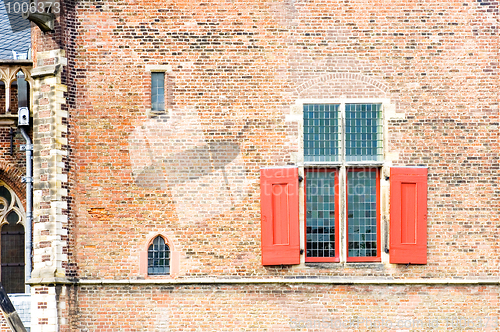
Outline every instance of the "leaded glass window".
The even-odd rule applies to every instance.
[[[153,72],[151,78],[151,92],[152,112],[161,112],[165,110],[165,72]]]
[[[170,272],[170,250],[164,239],[160,236],[157,236],[149,247],[148,252],[148,275],[168,275]]]
[[[336,239],[335,235],[336,227],[336,202],[337,172],[334,170],[324,170],[310,169],[306,171],[306,235],[307,257],[336,257]]]
[[[1,249],[1,274],[0,276],[2,284],[7,293],[25,293],[25,236],[24,227],[25,217],[23,207],[19,199],[12,189],[10,189],[7,185],[0,181],[0,216],[1,236],[0,240],[1,244],[0,251]]]
[[[381,161],[383,156],[382,145],[383,141],[382,137],[383,131],[382,132],[381,108],[379,104],[345,104],[346,125],[345,134],[345,153],[346,161],[350,162],[355,161]]]
[[[348,257],[377,257],[377,170],[352,169],[347,172],[348,202],[348,221]]]
[[[339,105],[331,104],[305,104],[303,112],[304,120],[304,161],[323,162],[340,161],[340,118]]]
[[[383,131],[382,103],[346,102],[337,103],[303,103],[303,133],[305,189],[305,212],[306,262],[340,262],[342,255],[347,262],[380,261],[380,238],[379,193],[380,167],[384,159],[383,146]],[[339,245],[343,237],[343,246]]]
[[[304,161],[309,163],[320,162],[340,162],[345,155],[345,162],[383,161],[383,126],[381,108],[381,104],[365,104],[347,103],[345,104],[303,104]],[[345,128],[341,116],[341,107],[344,107]]]

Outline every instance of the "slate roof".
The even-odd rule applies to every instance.
[[[30,26],[30,22],[22,18],[20,13],[7,13],[8,4],[10,4],[11,10],[15,1],[11,0],[0,1],[0,59],[14,59],[12,50],[18,53],[27,53],[31,45]]]

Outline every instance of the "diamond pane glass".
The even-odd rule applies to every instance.
[[[307,162],[319,162],[340,161],[340,122],[339,105],[329,104],[303,104],[304,130],[304,160]]]
[[[165,74],[162,72],[153,72],[151,78],[151,91],[152,111],[165,111],[165,104],[164,100],[165,92],[164,86],[165,78]]]
[[[148,253],[148,275],[165,275],[169,274],[170,270],[170,253],[169,248],[162,237],[159,236],[154,239],[153,243],[149,246]]]
[[[335,170],[323,171],[305,170],[306,180],[306,229],[307,257],[335,257]]]
[[[376,171],[348,171],[347,176],[348,198],[348,257],[377,257],[377,208],[376,175]]]
[[[383,161],[383,151],[382,147],[383,139],[383,132],[381,112],[381,107],[377,104],[345,104],[346,126],[345,140],[346,148],[345,153],[347,162],[358,161]]]

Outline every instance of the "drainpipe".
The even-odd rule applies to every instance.
[[[22,135],[26,142],[27,143],[23,146],[26,151],[26,177],[23,177],[23,182],[26,182],[26,213],[25,246],[25,261],[26,259],[25,278],[26,282],[31,278],[32,262],[31,255],[32,257],[32,222],[33,218],[32,213],[32,167],[32,151],[33,149],[31,140],[26,131],[25,127],[20,127]],[[29,293],[29,285],[26,284],[25,288],[27,293]]]
[[[31,278],[32,262],[32,222],[33,218],[32,213],[32,200],[33,196],[32,184],[33,180],[32,169],[32,155],[33,147],[32,142],[26,130],[29,129],[29,125],[30,113],[28,107],[28,102],[27,98],[28,92],[27,83],[23,75],[18,75],[18,103],[19,107],[18,112],[18,125],[26,144],[21,146],[21,151],[26,151],[26,176],[22,178],[22,181],[26,183],[26,215],[25,240],[25,292],[30,294],[30,289],[27,281]]]

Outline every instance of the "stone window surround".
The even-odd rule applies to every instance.
[[[145,65],[145,70],[150,73],[148,74],[149,84],[146,85],[149,87],[149,99],[147,108],[146,113],[148,117],[152,117],[164,114],[166,113],[170,118],[171,112],[172,110],[168,108],[168,101],[167,103],[168,95],[168,85],[167,83],[168,79],[168,75],[172,73],[172,65]],[[155,72],[165,73],[165,81],[164,90],[165,96],[164,100],[165,104],[165,111],[160,112],[156,112],[152,111],[152,104],[151,100],[152,96],[151,94],[152,84],[152,77],[151,73]]]
[[[304,167],[311,166],[317,166],[339,168],[339,179],[340,189],[346,188],[346,166],[372,166],[380,168],[380,233],[381,263],[389,264],[389,255],[383,251],[389,246],[389,194],[390,183],[388,178],[392,161],[398,159],[398,153],[393,151],[388,151],[388,121],[394,119],[404,119],[404,113],[396,113],[396,105],[388,98],[341,98],[308,99],[306,98],[296,100],[294,105],[291,105],[289,114],[285,116],[285,122],[296,122],[298,125],[298,135],[297,140],[298,152],[291,152],[291,161],[295,163],[299,169],[299,176],[305,177]],[[349,103],[381,104],[383,131],[383,160],[370,162],[325,162],[327,163],[304,162],[303,129],[303,104],[347,104]],[[345,205],[344,204],[345,200],[340,200],[339,242],[340,254],[340,262],[331,264],[347,264],[347,250],[346,235],[347,229]],[[301,262],[298,268],[305,268],[305,223],[304,219],[305,213],[305,200],[304,183],[303,181],[299,183],[300,248],[303,249],[301,256]],[[341,191],[341,197],[346,196]]]

